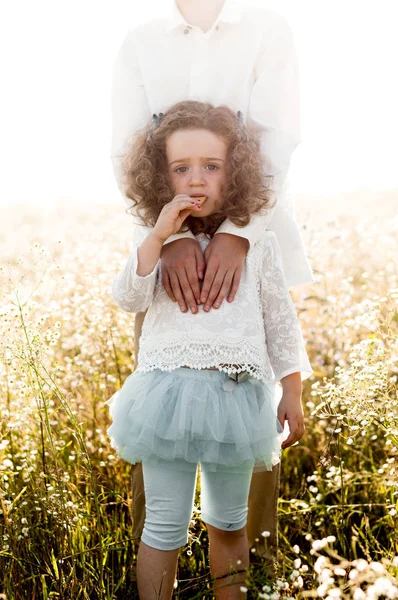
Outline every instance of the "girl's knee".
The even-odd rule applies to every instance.
[[[229,528],[228,527],[224,528],[217,527],[211,524],[206,522],[206,526],[208,530],[210,537],[216,537],[221,541],[231,542],[234,541],[238,541],[243,538],[247,535],[245,525],[235,529]]]
[[[214,528],[224,532],[235,533],[245,528],[247,521],[247,515],[248,511],[247,504],[230,507],[224,507],[216,505],[202,509],[202,519],[206,524],[211,526]]]
[[[142,537],[146,544],[159,550],[174,550],[183,546],[188,542],[188,530],[192,512],[190,505],[182,505],[176,501],[170,501],[164,502],[147,503],[146,510],[146,517]]]
[[[158,550],[169,551],[178,549],[183,546],[188,542],[188,529],[189,523],[156,523],[146,520],[144,526],[141,540],[147,545]]]
[[[188,529],[193,509],[196,474],[196,465],[188,472],[170,468],[165,468],[161,465],[152,466],[144,463],[143,468],[144,473],[146,504],[146,517],[141,539],[149,546],[158,550],[175,550],[186,544],[188,540]]]

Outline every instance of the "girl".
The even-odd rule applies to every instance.
[[[264,6],[252,7],[250,3],[230,0],[163,0],[162,11],[154,10],[151,20],[128,31],[119,51],[114,65],[112,87],[112,132],[111,155],[115,176],[125,202],[130,205],[131,201],[125,194],[120,168],[122,156],[127,152],[126,142],[144,127],[152,115],[182,100],[200,100],[217,105],[227,105],[236,112],[240,109],[260,133],[262,149],[269,160],[264,172],[274,174],[273,189],[277,202],[266,215],[253,215],[247,227],[237,227],[228,217],[220,226],[203,253],[195,237],[188,231],[172,236],[163,247],[161,257],[163,285],[170,298],[178,302],[182,311],[196,311],[197,304],[203,304],[205,310],[216,310],[224,301],[233,302],[238,288],[249,245],[254,246],[268,228],[275,232],[282,257],[285,278],[289,288],[314,280],[294,214],[294,206],[285,181],[291,157],[301,139],[300,125],[299,73],[293,33],[286,19]],[[279,491],[280,467],[279,462],[270,472],[256,466],[251,482],[247,528],[250,544],[257,547],[256,556],[265,549],[254,542],[264,530],[270,531],[266,548],[276,560],[277,540],[277,507]],[[131,466],[133,537],[139,542],[145,518],[143,481],[141,462]],[[300,436],[295,413],[286,413],[291,435],[283,442],[283,448],[293,444]],[[134,314],[134,351],[137,360],[142,325],[146,312]],[[226,286],[233,278],[230,289]]]
[[[283,425],[278,419],[274,405],[276,381],[281,381],[283,393],[279,408],[288,406],[302,416],[300,371],[307,378],[312,372],[293,305],[285,282],[275,234],[267,230],[261,241],[249,249],[239,289],[234,303],[224,303],[218,311],[205,312],[200,304],[197,313],[184,313],[170,300],[161,283],[160,253],[167,239],[188,226],[204,251],[218,227],[227,217],[238,227],[247,226],[252,215],[264,212],[269,206],[269,192],[264,182],[262,158],[257,140],[230,109],[192,101],[177,103],[155,121],[135,142],[125,161],[126,195],[132,200],[142,221],[153,228],[147,236],[136,226],[131,256],[112,284],[113,298],[123,310],[130,312],[148,311],[144,322],[136,370],[126,380],[122,388],[107,401],[113,421],[108,431],[112,445],[121,457],[133,464],[142,460],[146,501],[146,518],[137,561],[138,588],[141,600],[171,597],[179,548],[187,543],[187,534],[193,508],[197,463],[201,463],[201,512],[209,531],[211,572],[217,582],[216,599],[242,597],[238,586],[244,576],[229,576],[229,564],[243,574],[249,563],[249,552],[245,528],[248,494],[254,464],[270,469],[280,460]]]

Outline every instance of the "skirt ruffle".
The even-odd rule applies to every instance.
[[[180,465],[199,462],[206,465],[208,469],[216,471],[218,465],[233,467],[262,466],[269,470],[280,461],[283,432],[274,407],[275,382],[266,383],[253,379],[235,384],[225,372],[180,368],[170,372],[165,372],[158,369],[150,372],[135,372],[128,376],[123,385],[106,403],[109,407],[112,423],[107,431],[112,446],[120,457],[131,463],[146,461],[157,464],[164,461],[175,461]]]

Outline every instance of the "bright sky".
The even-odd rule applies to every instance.
[[[18,0],[0,4],[0,47],[2,83],[0,102],[0,205],[20,202],[43,203],[53,207],[58,200],[86,202],[122,202],[115,183],[109,155],[110,139],[110,91],[112,66],[127,29],[166,9],[171,0]],[[291,179],[294,191],[316,193],[322,195],[359,187],[387,189],[398,185],[398,85],[397,81],[398,37],[395,30],[398,17],[398,0],[241,0],[253,4],[270,6],[288,16],[295,33],[301,72],[303,129],[303,143],[296,151],[292,162]]]

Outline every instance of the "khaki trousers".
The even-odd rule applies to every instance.
[[[276,559],[278,539],[277,522],[277,508],[280,484],[280,463],[271,470],[253,473],[248,502],[248,511],[247,530],[250,548],[256,547],[256,554],[272,560]],[[131,467],[133,529],[133,536],[136,540],[141,537],[145,519],[145,496],[141,463],[137,463]],[[135,317],[134,340],[134,349],[137,365],[137,359],[142,328],[142,324],[146,313],[137,313]],[[263,531],[268,531],[270,535],[266,538],[261,535]]]

